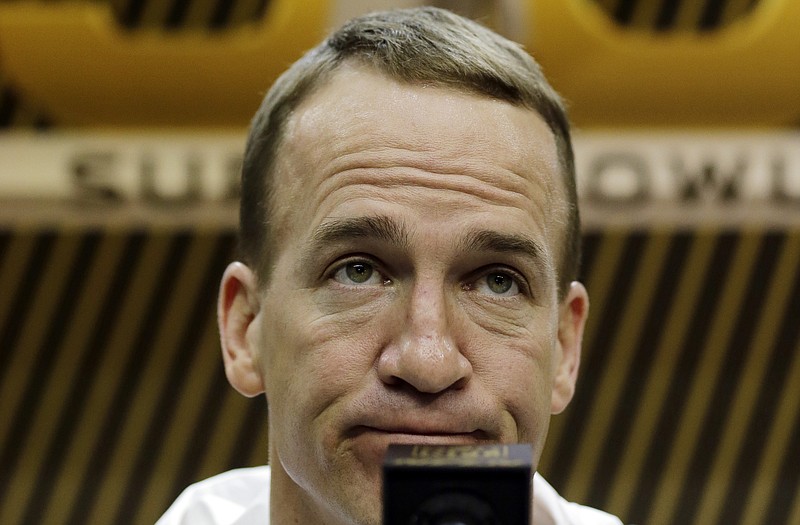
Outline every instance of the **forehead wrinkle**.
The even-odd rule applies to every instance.
[[[362,159],[360,162],[345,166],[339,165],[335,171],[320,183],[320,191],[315,200],[315,206],[320,207],[326,199],[343,191],[349,196],[356,186],[364,196],[373,195],[375,190],[384,189],[416,189],[439,190],[448,194],[469,197],[488,204],[526,208],[529,203],[533,203],[537,181],[532,182],[517,174],[486,167],[471,169],[464,166],[451,168],[406,160],[404,164],[397,162],[375,162]]]

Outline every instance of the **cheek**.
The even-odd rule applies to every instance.
[[[551,397],[554,379],[555,331],[545,319],[522,326],[508,328],[501,333],[487,331],[483,328],[471,335],[471,341],[482,341],[480,346],[474,345],[471,360],[476,374],[513,419],[516,429],[516,439],[522,442],[540,443],[544,437],[550,417]]]
[[[376,308],[355,308],[342,313],[335,314],[324,308],[320,308],[312,301],[297,301],[303,303],[303,308],[285,307],[279,311],[284,313],[272,322],[264,342],[264,373],[268,399],[273,399],[276,407],[290,407],[288,415],[292,420],[292,412],[315,416],[343,397],[360,387],[368,376],[384,342],[382,326],[387,322]]]
[[[549,360],[543,359],[534,359],[529,355],[518,353],[510,354],[514,350],[507,348],[502,351],[511,355],[502,356],[495,352],[495,365],[489,382],[515,418],[519,427],[531,427],[531,419],[539,419],[539,414],[543,412],[549,414],[553,377]]]

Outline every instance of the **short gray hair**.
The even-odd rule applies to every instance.
[[[275,249],[270,225],[273,220],[273,171],[285,123],[295,108],[347,61],[373,68],[401,82],[438,86],[497,99],[538,112],[554,134],[563,177],[568,213],[564,244],[559,254],[558,277],[559,293],[562,298],[571,282],[577,277],[581,241],[573,154],[568,120],[563,102],[547,81],[534,59],[517,44],[475,22],[439,8],[422,7],[374,13],[353,19],[296,62],[274,83],[253,119],[243,161],[240,218],[240,247],[244,261],[255,269],[260,280],[268,280]]]

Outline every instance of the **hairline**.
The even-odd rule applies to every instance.
[[[580,252],[580,222],[575,185],[574,161],[569,126],[563,104],[542,75],[543,89],[532,89],[534,97],[524,94],[503,96],[491,93],[489,89],[469,80],[451,76],[440,80],[427,75],[420,78],[412,78],[410,73],[355,54],[340,54],[330,49],[326,40],[293,65],[288,71],[301,70],[301,75],[284,75],[268,93],[254,120],[246,150],[256,149],[256,166],[249,171],[251,178],[256,171],[263,179],[257,186],[263,189],[257,209],[247,208],[251,213],[255,211],[261,223],[263,238],[259,240],[249,239],[250,246],[245,246],[245,232],[253,233],[246,223],[245,208],[243,204],[240,216],[240,238],[246,263],[254,267],[258,281],[267,284],[270,278],[275,257],[268,253],[276,246],[274,233],[275,205],[275,179],[287,124],[302,105],[327,85],[346,66],[355,65],[385,76],[400,84],[415,85],[427,85],[503,102],[530,110],[544,120],[554,138],[558,159],[561,196],[564,206],[560,208],[560,242],[556,245],[559,298],[566,293],[570,281],[576,277]],[[272,128],[268,121],[259,128],[259,119],[276,119]],[[290,84],[275,89],[282,80]],[[260,140],[267,141],[266,145],[254,144]],[[245,173],[247,167],[243,165],[243,189]],[[259,246],[251,246],[255,242],[259,242]]]

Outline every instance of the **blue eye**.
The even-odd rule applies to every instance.
[[[353,261],[345,264],[338,268],[333,275],[333,279],[342,284],[380,284],[385,281],[378,271],[376,271],[373,265],[369,263],[361,261]]]

